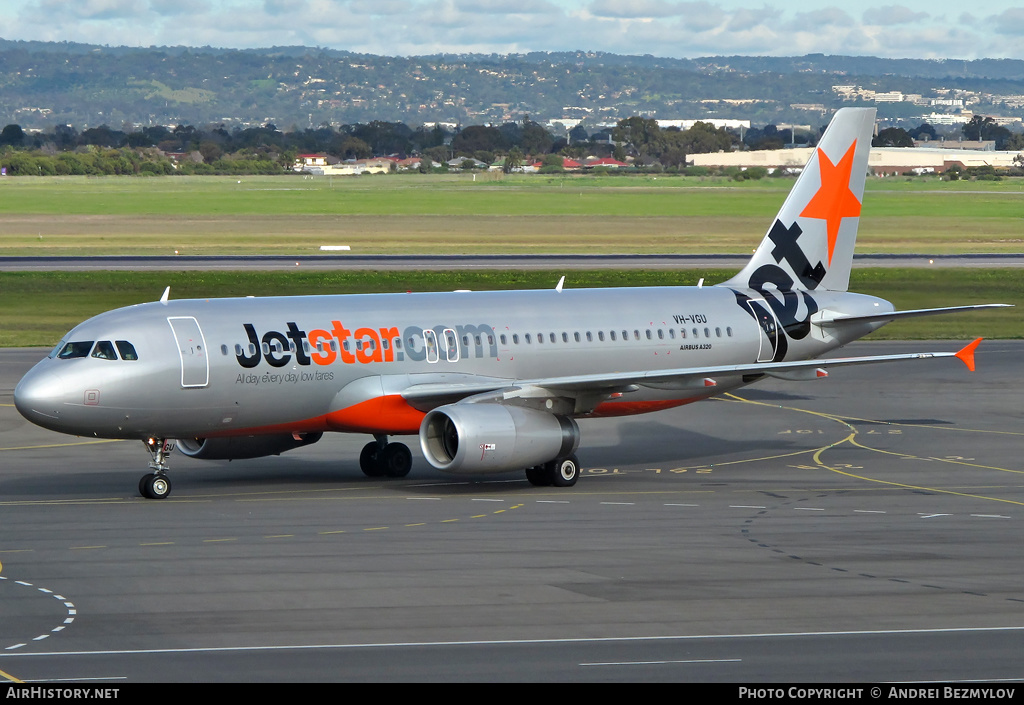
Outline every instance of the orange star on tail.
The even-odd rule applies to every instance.
[[[801,213],[801,217],[817,218],[826,220],[828,241],[828,260],[830,265],[835,247],[842,218],[847,217],[860,217],[861,203],[849,188],[851,171],[856,147],[856,139],[838,164],[833,164],[821,149],[817,149],[821,183],[819,189]]]

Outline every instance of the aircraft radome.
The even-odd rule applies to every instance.
[[[167,458],[175,445],[186,455],[206,459],[243,459],[275,454],[316,442],[326,432],[365,433],[375,438],[362,451],[359,464],[366,475],[404,477],[413,465],[409,448],[388,438],[416,434],[425,458],[437,470],[468,476],[522,470],[534,485],[572,486],[578,477],[579,418],[647,413],[697,401],[770,377],[801,381],[824,377],[829,367],[956,355],[972,369],[977,340],[958,351],[815,360],[895,319],[978,308],[974,306],[896,312],[887,300],[847,292],[875,114],[873,109],[840,109],[747,266],[733,278],[716,286],[585,289],[548,290],[170,300],[135,305],[101,314],[78,325],[19,382],[14,394],[16,408],[29,420],[48,429],[81,436],[142,440],[151,454],[150,471],[138,484],[143,497],[162,498],[170,493]]]

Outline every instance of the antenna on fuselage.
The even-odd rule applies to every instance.
[[[562,290],[565,279],[565,278],[564,274],[560,279],[555,288],[556,292],[561,292]]]
[[[168,302],[169,298],[170,286],[167,286],[164,291],[159,300],[160,303],[166,305]]]

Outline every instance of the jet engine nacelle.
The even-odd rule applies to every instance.
[[[299,439],[292,434],[279,434],[269,435],[179,439],[177,443],[178,449],[186,456],[202,459],[246,459],[274,455],[317,442],[324,435],[320,432],[303,434]]]
[[[463,474],[491,473],[526,469],[572,454],[579,445],[580,436],[578,424],[570,418],[532,409],[489,403],[448,404],[431,411],[422,420],[419,434],[421,448],[428,462],[439,471]]]

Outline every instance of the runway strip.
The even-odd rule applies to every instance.
[[[80,257],[0,257],[0,271],[167,270],[291,269],[297,266],[314,269],[335,270],[530,269],[654,269],[741,268],[750,257],[745,254],[682,255],[678,254],[643,255],[635,254],[595,255],[583,254],[539,255],[374,255],[345,254],[339,255],[241,256],[102,256]],[[855,255],[853,267],[931,267],[1014,268],[1024,267],[1024,254],[902,255],[865,255]]]

